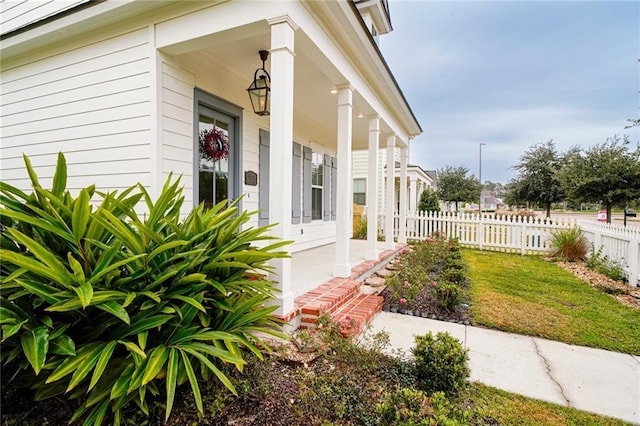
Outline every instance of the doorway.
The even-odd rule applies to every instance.
[[[241,154],[240,128],[241,108],[200,90],[196,90],[196,123],[194,155],[195,164],[194,177],[194,202],[198,204],[204,203],[206,208],[210,208],[223,201],[236,199],[240,194]]]

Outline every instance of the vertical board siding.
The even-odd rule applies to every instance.
[[[29,185],[22,157],[23,153],[29,156],[44,185],[51,184],[57,152],[63,152],[67,158],[70,190],[76,190],[93,183],[101,190],[121,189],[139,182],[148,187],[150,182],[150,88],[147,30],[139,30],[68,50],[58,54],[38,59],[1,71],[1,93],[0,132],[2,143],[0,150],[0,166],[3,180],[22,189],[28,189]]]

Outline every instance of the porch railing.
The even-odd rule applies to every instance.
[[[602,255],[624,267],[630,284],[638,286],[640,257],[639,248],[640,228],[629,227],[625,228],[620,225],[610,225],[587,221],[576,221],[568,218],[550,219],[512,215],[481,214],[448,212],[417,212],[408,214],[406,219],[407,239],[424,239],[436,232],[440,232],[450,238],[457,238],[461,245],[477,249],[526,254],[542,254],[550,250],[550,238],[552,233],[575,226],[580,227],[596,252],[600,249]],[[397,211],[394,215],[394,236],[398,236],[400,219]],[[384,214],[379,214],[378,230],[384,235],[385,219]]]

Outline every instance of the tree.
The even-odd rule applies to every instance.
[[[503,200],[505,203],[512,207],[517,206],[515,207],[525,206],[527,203],[523,196],[523,185],[521,181],[517,179],[512,179],[505,187],[505,194]]]
[[[501,198],[505,196],[506,192],[506,186],[499,182],[494,182],[486,180],[483,184],[483,189],[486,190],[490,191],[495,197]]]
[[[616,135],[603,143],[584,150],[574,148],[565,154],[565,164],[560,175],[560,179],[568,196],[575,201],[592,202],[600,203],[607,210],[607,222],[611,223],[611,210],[613,206],[624,206],[628,203],[640,198],[640,147],[636,146],[635,150],[630,149],[630,143],[627,136],[621,138]]]
[[[545,208],[547,219],[550,215],[551,205],[564,199],[564,194],[562,186],[557,174],[562,166],[562,157],[557,153],[554,142],[550,140],[547,142],[533,145],[529,149],[520,159],[520,161],[514,168],[518,171],[519,175],[515,180],[512,190],[517,192],[512,194],[516,200],[521,200],[537,204]]]
[[[418,209],[420,211],[440,211],[439,201],[437,193],[432,188],[428,187],[423,190],[420,197]]]
[[[462,201],[471,202],[479,200],[481,186],[477,179],[472,175],[467,177],[468,169],[463,166],[454,167],[445,166],[445,168],[438,171],[438,186],[437,195],[443,200],[450,202],[455,202],[457,212],[458,208],[458,203]]]

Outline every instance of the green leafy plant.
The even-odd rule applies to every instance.
[[[441,280],[453,283],[460,285],[465,281],[466,277],[466,272],[464,269],[454,268],[449,268],[444,270],[440,274],[440,278]]]
[[[288,256],[281,248],[288,242],[277,241],[259,248],[252,243],[273,238],[266,235],[267,227],[243,228],[251,214],[238,211],[237,203],[221,203],[209,210],[197,206],[182,221],[180,212],[184,201],[178,181],[170,176],[155,202],[142,185],[135,185],[122,192],[100,193],[92,184],[73,195],[66,187],[67,169],[63,154],[59,154],[51,190],[42,188],[28,158],[24,159],[34,193],[28,194],[6,183],[0,183],[0,213],[2,217],[0,283],[0,322],[2,326],[1,358],[4,372],[2,380],[13,379],[13,384],[33,387],[37,400],[63,395],[80,403],[71,421],[83,419],[85,424],[121,423],[121,410],[131,402],[147,413],[149,399],[163,393],[166,401],[166,419],[171,412],[178,384],[189,382],[199,412],[203,410],[198,378],[218,380],[234,393],[234,385],[220,367],[227,363],[241,370],[245,362],[242,351],[249,350],[260,358],[262,345],[255,333],[281,334],[277,331],[280,323],[272,314],[276,307],[267,305],[276,289],[264,276],[270,259]],[[142,219],[136,209],[146,211]]]
[[[552,233],[550,238],[551,250],[552,256],[561,258],[567,262],[576,262],[584,259],[589,249],[589,242],[578,227],[573,227]]]
[[[447,332],[439,332],[435,336],[430,332],[425,335],[419,335],[415,337],[416,346],[412,350],[415,360],[416,374],[420,388],[429,393],[441,391],[448,395],[454,395],[466,388],[470,372],[468,364],[468,350],[463,348],[462,343]]]
[[[627,276],[625,271],[621,264],[608,258],[608,256],[602,254],[602,246],[598,251],[592,254],[586,261],[587,267],[600,273],[616,281],[627,281]]]
[[[355,228],[353,236],[354,239],[358,239],[363,240],[367,239],[367,221],[366,217],[361,217]]]
[[[429,397],[422,391],[409,388],[400,388],[393,392],[385,393],[383,402],[376,405],[377,424],[393,426],[454,426],[468,423],[464,421],[471,417],[471,413],[457,408],[447,398],[443,392],[435,392]]]
[[[443,281],[438,283],[432,287],[432,291],[437,300],[441,307],[449,310],[453,309],[459,305],[461,301],[462,295],[462,288],[457,284],[447,281]]]

